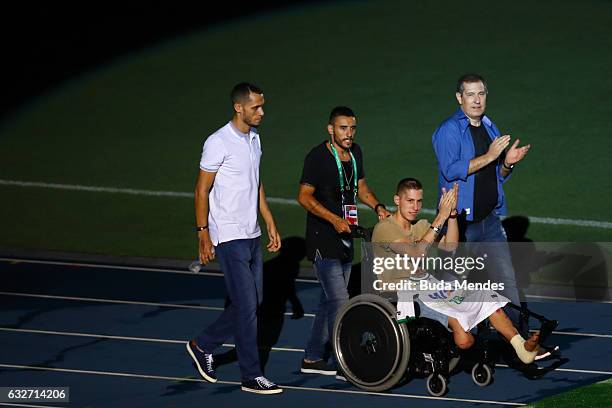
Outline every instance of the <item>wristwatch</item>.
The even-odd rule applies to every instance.
[[[430,226],[430,227],[434,232],[437,236],[440,233],[441,229],[441,227],[437,227],[433,225]]]

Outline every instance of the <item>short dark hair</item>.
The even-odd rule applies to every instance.
[[[352,117],[356,117],[356,116],[354,112],[351,108],[344,106],[338,106],[333,108],[330,114],[329,120],[329,124],[333,125],[336,117],[341,116]]]
[[[462,94],[464,90],[464,84],[467,83],[482,82],[486,91],[488,92],[487,84],[485,80],[481,75],[474,73],[469,73],[463,75],[458,79],[456,87],[456,93]]]
[[[405,191],[413,189],[416,190],[420,190],[424,189],[420,181],[414,178],[404,178],[398,183],[396,191],[396,195],[399,195]]]
[[[250,93],[263,94],[263,91],[257,86],[251,83],[245,82],[241,82],[234,86],[231,92],[231,100],[232,104],[244,102],[249,100]]]

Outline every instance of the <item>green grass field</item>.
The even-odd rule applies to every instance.
[[[488,113],[503,131],[533,147],[506,187],[510,214],[612,222],[612,184],[610,180],[612,89],[612,2],[600,0],[573,1],[459,2],[444,0],[435,2],[370,1],[330,3],[241,20],[182,36],[133,53],[74,79],[35,100],[0,126],[0,179],[164,191],[187,192],[193,191],[203,139],[230,119],[229,89],[240,80],[256,81],[266,92],[266,115],[261,130],[264,153],[261,172],[269,197],[292,198],[296,195],[303,159],[310,148],[325,138],[325,121],[333,105],[349,105],[358,113],[358,140],[364,150],[367,181],[381,199],[389,204],[396,180],[412,175],[425,182],[425,208],[435,207],[436,165],[430,140],[435,127],[455,110],[454,87],[456,78],[467,70],[482,73],[489,81]],[[8,186],[0,184],[0,246],[106,254],[193,259],[196,253],[192,199],[183,197],[158,197]],[[532,223],[527,235],[535,241],[612,242],[612,229]],[[609,381],[539,402],[533,406],[607,406],[612,395]],[[305,212],[295,205],[271,204],[282,236],[304,235]],[[361,212],[361,224],[374,225],[373,213]]]
[[[304,157],[310,148],[325,138],[325,121],[331,107],[344,103],[357,111],[359,128],[357,139],[364,149],[368,182],[382,200],[390,203],[395,182],[401,177],[416,176],[426,184],[425,208],[435,207],[436,164],[430,138],[437,124],[455,110],[453,83],[464,71],[477,71],[489,78],[489,113],[503,131],[533,146],[525,162],[520,164],[506,187],[510,214],[607,221],[612,220],[612,191],[607,163],[612,153],[609,122],[612,56],[610,51],[612,3],[601,1],[562,1],[495,3],[476,1],[467,6],[446,0],[434,5],[397,1],[334,3],[242,20],[183,36],[132,54],[86,74],[37,99],[0,127],[0,179],[185,192],[193,190],[203,138],[230,119],[229,90],[236,81],[252,80],[264,87],[266,98],[266,115],[261,130],[264,153],[261,171],[269,197],[294,198]],[[192,258],[195,251],[192,202],[189,198],[153,197],[0,186],[0,243],[5,246],[116,254]],[[532,224],[527,236],[538,241],[612,241],[612,229]],[[304,235],[304,212],[297,206],[273,204],[273,210],[283,236]],[[373,224],[374,217],[362,214],[362,224]]]
[[[550,397],[544,399],[533,404],[528,405],[528,408],[557,408],[561,407],[584,408],[590,408],[609,407],[612,394],[612,379],[603,381],[583,387],[575,389],[571,391]]]

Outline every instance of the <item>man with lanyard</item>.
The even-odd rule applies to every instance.
[[[478,252],[486,253],[489,278],[495,282],[504,283],[505,289],[500,292],[518,306],[520,302],[515,273],[511,260],[505,232],[502,226],[500,217],[506,215],[507,207],[502,184],[507,181],[516,164],[522,160],[530,149],[530,145],[519,147],[519,138],[510,146],[511,135],[501,135],[497,127],[485,113],[488,90],[484,78],[476,74],[466,74],[458,79],[456,91],[456,98],[460,106],[454,114],[440,125],[433,134],[433,146],[438,163],[439,177],[439,189],[450,189],[455,182],[459,185],[459,193],[457,209],[460,213],[459,222],[460,233],[467,242],[492,242],[493,244],[481,244],[472,247]],[[507,307],[506,312],[514,323],[526,334],[518,312]]]
[[[307,211],[306,243],[308,259],[312,260],[315,273],[322,287],[321,297],[301,366],[301,373],[314,373],[326,375],[336,375],[338,379],[344,379],[342,373],[336,373],[336,363],[333,353],[328,364],[324,359],[325,349],[331,335],[338,310],[348,299],[347,287],[349,280],[353,256],[353,244],[350,234],[352,225],[358,225],[357,198],[375,211],[380,219],[390,215],[383,204],[379,202],[366,184],[361,148],[353,141],[356,131],[356,116],[350,108],[341,106],[332,109],[327,127],[330,139],[314,147],[305,158],[298,196],[298,201]]]
[[[257,308],[262,300],[263,265],[260,242],[261,231],[257,219],[257,209],[266,223],[269,242],[267,249],[271,252],[278,252],[282,243],[266,200],[263,184],[259,178],[259,166],[262,153],[258,129],[264,115],[264,94],[257,86],[247,83],[240,83],[234,87],[231,93],[233,116],[229,122],[207,138],[204,144],[200,164],[200,170],[195,192],[195,207],[200,261],[203,265],[218,257],[230,303],[219,317],[196,337],[186,344],[187,350],[202,377],[209,382],[217,382],[212,352],[233,336],[235,340],[242,381],[241,390],[259,394],[277,394],[282,392],[281,388],[263,376],[258,354],[257,341]]]

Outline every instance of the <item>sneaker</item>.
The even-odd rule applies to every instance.
[[[302,373],[307,374],[336,375],[336,369],[328,364],[323,360],[319,360],[314,362],[307,362],[304,360],[302,360],[300,371]]]
[[[242,382],[242,386],[241,387],[242,391],[250,392],[260,394],[276,394],[281,393],[284,391],[275,384],[263,376],[259,376],[254,379],[247,381]]]
[[[338,369],[335,376],[336,379],[341,381],[348,382],[348,381],[344,373],[341,369]]]
[[[541,346],[540,349],[535,357],[535,361],[540,361],[552,356],[552,355],[558,351],[559,351],[559,346],[557,345],[552,347],[546,346]]]
[[[187,350],[189,354],[192,358],[199,372],[203,378],[209,382],[213,383],[217,382],[217,378],[215,372],[213,368],[213,358],[212,354],[206,353],[202,350],[196,345],[194,340],[190,340],[186,345]]]

